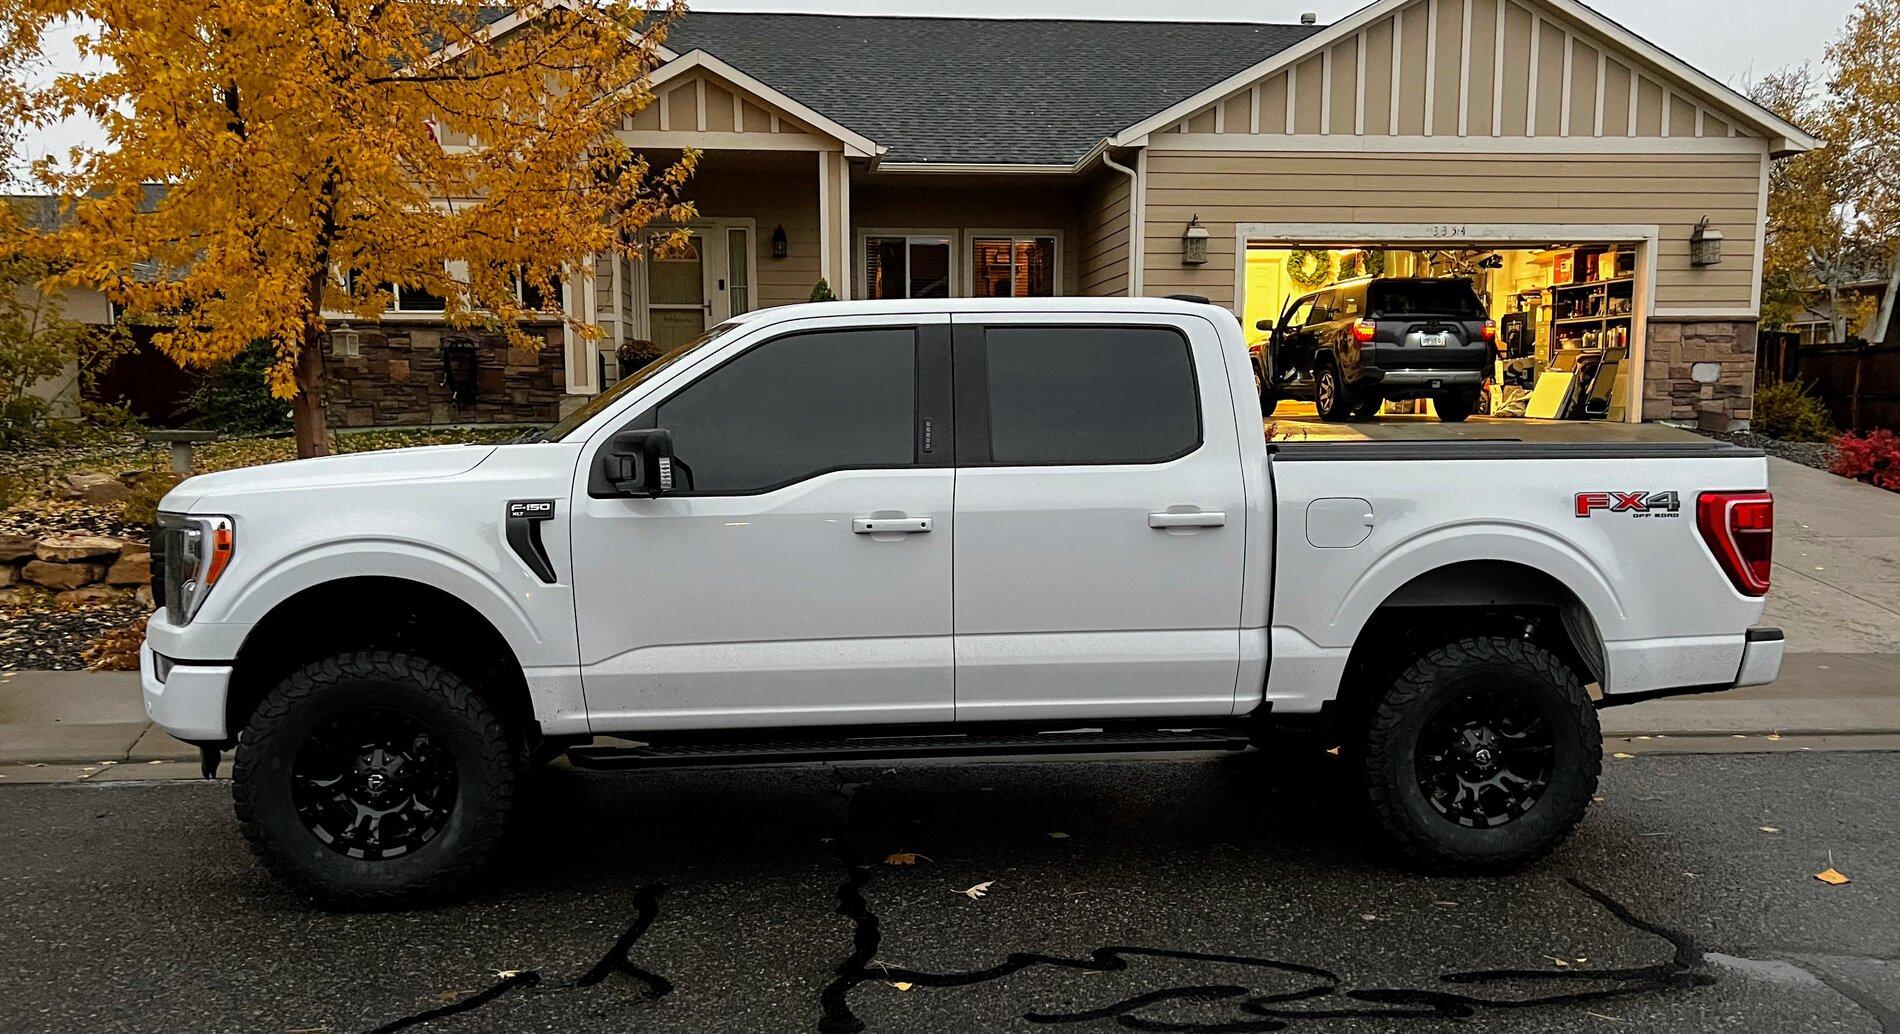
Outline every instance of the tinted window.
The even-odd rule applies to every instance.
[[[1298,301],[1283,320],[1280,326],[1289,328],[1303,326],[1311,312],[1314,299],[1306,298]]]
[[[1460,278],[1423,281],[1380,281],[1372,284],[1371,311],[1383,314],[1428,314],[1480,319],[1485,315],[1469,281]]]
[[[1337,317],[1333,310],[1336,304],[1335,292],[1327,291],[1317,296],[1310,316],[1307,322],[1310,325],[1326,322]]]
[[[991,327],[986,334],[991,454],[996,463],[1048,465],[1153,462],[1184,455],[1200,440],[1199,408],[1188,342],[1178,330],[1150,327]]]
[[[1364,285],[1347,290],[1342,290],[1339,294],[1339,302],[1342,309],[1336,315],[1342,318],[1356,316],[1362,312],[1367,291]]]
[[[657,425],[672,433],[675,457],[689,472],[691,491],[733,493],[762,491],[836,468],[912,465],[916,403],[916,333],[909,328],[817,332],[778,338],[743,353],[658,406]]]

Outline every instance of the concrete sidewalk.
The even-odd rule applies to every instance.
[[[1830,749],[1856,739],[1887,746],[1900,741],[1900,653],[1794,653],[1787,656],[1780,681],[1771,686],[1652,701],[1602,711],[1605,738],[1624,745],[1641,741],[1653,751],[1656,738],[1674,740],[1685,750],[1696,740],[1776,737],[1827,741],[1815,749]],[[144,717],[136,673],[19,672],[0,676],[0,766],[28,764],[93,766],[197,760],[196,750],[155,729]],[[1719,749],[1738,749],[1740,745],[1717,744]]]

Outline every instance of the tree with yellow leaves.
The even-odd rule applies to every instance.
[[[1900,291],[1900,198],[1900,0],[1860,0],[1848,21],[1844,34],[1830,47],[1829,57],[1836,69],[1831,86],[1851,181],[1850,200],[1863,234],[1882,243],[1890,263],[1888,281],[1871,336],[1878,341],[1886,337]]]
[[[14,0],[0,14],[0,65],[37,51],[48,33],[76,23],[87,30],[79,49],[104,70],[66,72],[45,85],[0,93],[13,118],[40,127],[77,114],[97,118],[109,143],[36,164],[31,174],[43,188],[66,199],[63,219],[37,242],[65,283],[95,287],[127,311],[166,326],[154,344],[182,364],[203,366],[231,358],[253,340],[273,344],[272,391],[291,400],[300,456],[327,452],[322,390],[325,310],[373,320],[390,306],[393,284],[443,298],[448,323],[497,327],[519,348],[539,344],[518,329],[536,293],[557,309],[561,278],[581,276],[597,252],[636,253],[652,222],[683,222],[693,211],[678,198],[696,156],[657,169],[617,141],[612,130],[653,99],[647,81],[668,27],[684,10],[679,0],[539,0],[513,11],[470,0]]]
[[[1775,161],[1770,171],[1761,317],[1764,328],[1783,329],[1808,308],[1816,291],[1825,291],[1833,318],[1830,341],[1843,341],[1850,331],[1858,330],[1872,313],[1864,298],[1846,296],[1842,289],[1882,265],[1857,221],[1851,200],[1855,185],[1847,148],[1831,143],[1821,148]],[[1832,141],[1842,133],[1839,107],[1818,83],[1812,66],[1804,64],[1767,75],[1750,86],[1750,98],[1780,116]]]

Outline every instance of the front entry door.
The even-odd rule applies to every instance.
[[[1234,422],[1210,417],[1232,411],[1222,348],[1212,325],[1193,317],[1148,318],[1153,322],[1051,313],[1008,317],[974,314],[957,316],[955,354],[958,455],[954,592],[957,653],[957,721],[1225,715],[1232,711],[1238,670],[1247,509]]]
[[[710,327],[751,309],[750,228],[744,225],[709,225],[692,229],[684,246],[668,249],[657,246],[667,235],[659,232],[649,236],[649,249],[644,260],[648,337],[664,352],[700,335]]]
[[[710,359],[629,426],[661,427],[672,434],[679,491],[655,498],[592,498],[584,469],[572,497],[572,534],[582,682],[594,731],[950,721],[954,715],[951,586],[954,474],[946,447],[926,447],[925,423],[948,424],[948,316],[827,319],[823,329],[774,328],[771,338]],[[591,439],[584,462],[592,462],[610,431]]]

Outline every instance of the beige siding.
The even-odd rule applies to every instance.
[[[1090,181],[1082,215],[1081,234],[1077,250],[1079,261],[1076,282],[1076,293],[1087,296],[1119,296],[1128,294],[1131,253],[1130,218],[1131,183],[1127,175],[1104,169]]]
[[[763,154],[712,152],[704,154],[686,193],[702,217],[749,218],[756,220],[753,239],[758,277],[754,307],[760,308],[806,301],[820,276],[820,240],[818,216],[818,161],[811,153]],[[773,231],[783,225],[789,243],[786,258],[773,258],[771,248]]]
[[[1601,136],[1725,137],[1739,134],[1732,123],[1658,69],[1570,24],[1540,0],[1418,0],[1318,54],[1240,89],[1169,126],[1175,132],[1244,134],[1254,132],[1249,120],[1231,115],[1257,92],[1261,105],[1260,134],[1586,137],[1599,135],[1599,95],[1603,96]],[[1630,132],[1631,83],[1636,87],[1636,131]],[[1357,57],[1363,48],[1366,68],[1360,77]]]
[[[1235,286],[1235,225],[1241,223],[1516,224],[1657,225],[1661,233],[1655,301],[1660,310],[1752,310],[1762,159],[1760,155],[1625,155],[1295,154],[1266,152],[1154,150],[1148,158],[1144,291],[1152,295],[1191,291],[1231,305]],[[1723,263],[1703,270],[1690,266],[1688,239],[1697,221],[1706,215],[1727,237]],[[1213,233],[1207,265],[1187,268],[1180,263],[1181,231],[1195,214]]]

